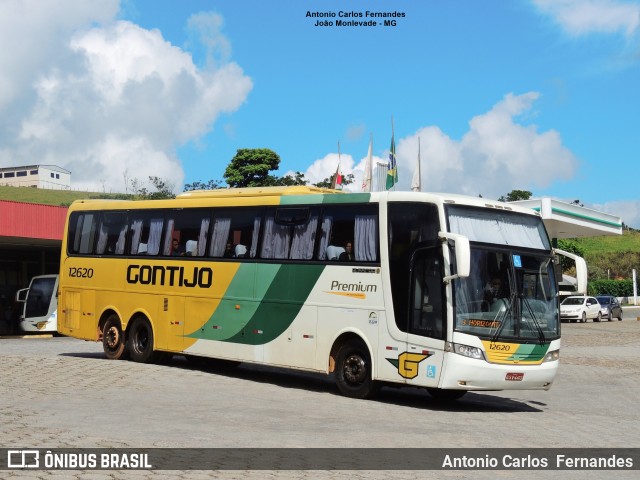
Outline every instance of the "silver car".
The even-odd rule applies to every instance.
[[[560,315],[561,321],[569,321],[573,323],[580,321],[584,323],[589,319],[598,322],[602,320],[602,308],[596,297],[586,296],[571,296],[564,299],[560,305]]]

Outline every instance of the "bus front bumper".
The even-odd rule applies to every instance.
[[[483,360],[473,359],[454,353],[448,353],[445,358],[445,363],[440,381],[440,388],[472,391],[477,390],[493,391],[500,390],[549,390],[558,372],[559,361],[549,361],[537,365],[525,364],[493,364]]]

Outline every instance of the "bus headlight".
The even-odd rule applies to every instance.
[[[452,343],[453,351],[458,354],[467,357],[480,360],[486,360],[483,352],[480,348],[459,344]]]
[[[544,358],[543,363],[553,361],[558,361],[559,359],[560,352],[559,350],[555,350],[547,353]]]

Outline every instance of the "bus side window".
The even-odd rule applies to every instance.
[[[162,228],[164,223],[163,212],[159,211],[153,211],[143,214],[136,214],[134,211],[130,227],[130,255],[156,255],[160,252]]]
[[[378,206],[374,204],[364,205],[334,205],[325,207],[320,225],[320,239],[318,243],[317,260],[334,261],[339,259],[340,253],[344,252],[347,243],[351,243],[355,262],[377,262],[379,258],[378,227]]]
[[[101,219],[96,249],[96,253],[100,255],[104,254],[111,255],[123,255],[125,246],[126,234],[128,229],[126,212],[104,212]]]
[[[97,226],[97,214],[90,212],[73,213],[69,223],[69,232],[68,236],[69,240],[68,249],[70,253],[79,254],[90,254],[94,253],[94,246],[96,238]]]
[[[211,231],[208,255],[217,258],[256,258],[258,250],[258,242],[262,217],[262,208],[221,208],[215,210]]]
[[[210,211],[205,209],[189,210],[183,210],[181,209],[168,212],[164,237],[162,247],[162,254],[166,256],[170,256],[175,254],[172,247],[173,240],[178,240],[180,254],[187,256],[194,256],[201,257],[205,255],[206,251],[206,243],[211,221],[210,216]]]

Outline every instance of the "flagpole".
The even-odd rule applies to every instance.
[[[397,162],[395,148],[395,138],[393,116],[391,117],[392,129],[392,136],[389,157],[388,168],[386,182],[386,190],[393,190],[398,181],[397,166]]]
[[[420,137],[418,137],[418,154],[417,165],[412,182],[411,190],[415,192],[421,192],[421,167],[420,144]]]

